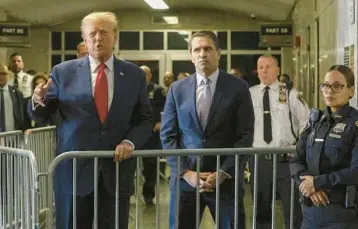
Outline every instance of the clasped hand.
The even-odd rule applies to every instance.
[[[300,176],[300,179],[303,180],[300,185],[299,188],[299,190],[305,197],[310,198],[314,205],[319,206],[325,206],[329,204],[329,199],[327,193],[323,190],[318,190],[317,192],[314,186],[314,181],[313,176]]]
[[[199,192],[213,192],[215,187],[216,187],[216,180],[219,179],[219,184],[221,184],[226,178],[225,174],[214,172],[204,172],[198,173],[194,171],[189,170],[183,175],[183,179],[190,185],[194,188],[198,187],[199,185]],[[199,180],[199,184],[198,185],[198,180]]]

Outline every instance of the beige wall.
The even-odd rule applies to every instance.
[[[7,48],[1,47],[0,48],[0,63],[2,63],[6,64],[7,54]],[[4,12],[0,11],[0,21],[6,21],[7,19],[6,14]]]
[[[180,25],[152,24],[151,21],[152,13],[135,11],[131,12],[118,12],[117,14],[119,21],[119,30],[174,30],[185,29],[190,30],[205,29],[209,29],[213,30],[217,29],[228,30],[259,30],[258,21],[253,20],[224,12],[220,13],[207,11],[204,12],[199,10],[200,11],[186,11],[180,14],[179,19]],[[33,68],[39,71],[49,71],[50,61],[50,31],[79,31],[81,20],[81,18],[62,23],[52,27],[53,28],[31,28],[31,48],[9,48],[7,53],[20,52],[23,56],[26,69]]]
[[[337,49],[336,34],[339,28],[337,28],[337,0],[319,0],[315,1],[309,0],[300,0],[297,4],[293,12],[292,19],[294,21],[295,29],[294,28],[295,35],[301,37],[301,47],[295,50],[297,62],[294,66],[296,66],[295,73],[297,76],[295,83],[301,88],[304,94],[304,97],[312,107],[323,106],[317,86],[321,81],[330,65],[336,63],[337,55]],[[318,5],[314,5],[316,1]]]
[[[117,12],[117,16],[119,20],[119,29],[124,30],[146,30],[169,29],[177,30],[180,29],[194,29],[192,30],[201,29],[219,29],[228,30],[232,29],[239,30],[259,30],[259,26],[257,21],[246,18],[248,17],[243,17],[225,12],[217,13],[217,11],[207,11],[196,10],[192,11],[186,11],[179,14],[179,25],[155,24],[152,23],[152,13],[144,11],[135,11]],[[54,26],[53,30],[71,30],[78,31],[80,27],[81,18],[79,18]]]
[[[298,61],[294,66],[298,67],[294,70],[299,75],[297,82],[299,86],[303,88],[305,98],[309,101],[311,106],[318,107],[324,107],[321,94],[317,89],[318,83],[322,82],[330,66],[337,64],[344,64],[344,47],[353,47],[354,51],[353,55],[349,55],[350,62],[350,66],[355,74],[358,75],[357,51],[358,7],[357,1],[353,0],[317,0],[317,6],[314,6],[314,1],[308,0],[300,0],[297,4],[292,16],[295,26],[295,32],[297,36],[301,36],[302,40],[302,44],[300,48],[295,50]],[[358,84],[356,79],[356,95],[351,99],[350,104],[355,107],[358,107]],[[308,42],[310,45],[310,51],[307,47]]]
[[[50,60],[50,36],[49,29],[45,28],[32,28],[30,34],[30,38],[31,48],[8,48],[7,54],[11,56],[11,53],[17,52],[21,54],[23,58],[25,65],[25,69],[29,69],[32,68],[38,71],[45,72],[49,72]]]

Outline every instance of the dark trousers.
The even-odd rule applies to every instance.
[[[344,208],[343,204],[331,204],[323,207],[314,207],[316,206],[308,207],[303,207],[303,218],[302,225],[301,229],[358,229],[358,220],[356,212],[353,208],[349,209]]]
[[[77,229],[91,229],[93,224],[94,216],[94,210],[98,211],[98,219],[97,224],[99,229],[115,229],[115,197],[109,193],[104,184],[102,176],[100,176],[98,183],[98,208],[94,209],[94,194],[93,192],[85,196],[78,196],[76,199],[76,221]],[[73,229],[73,210],[72,195],[57,193],[56,196],[56,229]],[[128,229],[129,212],[130,204],[129,196],[128,198],[119,197],[119,229]]]
[[[143,188],[142,193],[144,197],[144,198],[153,199],[155,195],[155,189],[157,173],[157,157],[144,157],[142,158],[143,166],[143,174],[145,181],[143,185]],[[153,132],[152,133],[152,134],[148,141],[145,144],[142,149],[144,150],[159,149],[161,148],[160,145],[159,133]]]
[[[258,171],[257,182],[258,186],[257,205],[257,229],[271,229],[272,195],[273,179],[272,181],[273,173],[273,160],[267,160],[264,155],[260,155],[258,161]],[[276,184],[276,192],[282,200],[284,214],[285,224],[286,229],[289,229],[290,221],[290,209],[291,187],[291,180],[289,168],[289,163],[286,161],[277,163]],[[299,201],[298,189],[295,187],[294,200],[294,213],[293,224],[295,229],[299,229],[302,219],[302,212],[301,207]],[[251,181],[251,185],[252,195],[254,194],[254,157],[250,158]]]
[[[179,210],[179,216],[178,229],[196,229],[196,191],[183,180],[181,180],[181,187],[178,212]],[[234,229],[235,212],[234,209],[234,192],[228,192],[220,189],[219,224],[219,229]],[[205,207],[208,207],[212,216],[215,222],[216,206],[216,193],[215,192],[211,193],[204,193],[200,194],[199,219],[201,222],[202,215]],[[176,217],[176,190],[172,188],[170,196],[169,229],[175,229]],[[245,210],[243,204],[243,191],[242,185],[239,192],[238,209],[239,210],[238,217],[238,223],[239,229],[245,229]]]

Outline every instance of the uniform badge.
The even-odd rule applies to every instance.
[[[154,92],[152,91],[150,91],[148,97],[150,98],[148,99],[153,99],[154,97]]]
[[[337,123],[333,129],[334,132],[337,133],[342,133],[344,130],[346,126],[346,124],[342,123],[338,123],[338,125]]]
[[[287,103],[286,89],[284,85],[280,84],[279,89],[279,98],[278,100],[279,102],[285,104],[283,103]]]

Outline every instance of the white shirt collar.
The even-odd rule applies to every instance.
[[[91,56],[92,55],[87,56],[89,57],[90,66],[91,70],[92,73],[96,72],[97,69],[100,64],[100,61],[99,61]],[[114,58],[112,54],[111,56],[105,63],[106,66],[108,70],[113,72]]]
[[[4,91],[9,91],[9,88],[7,83],[2,89]]]
[[[278,90],[279,86],[279,82],[276,80],[275,82],[270,85],[266,85],[262,83],[261,82],[260,87],[262,92],[266,86],[269,86],[270,88],[270,90],[274,90],[274,91]]]
[[[213,73],[208,77],[213,85],[215,85],[217,81],[219,74],[219,70],[218,67],[214,73]],[[199,86],[203,79],[204,78],[206,78],[197,72],[196,73],[196,74],[197,86]]]

